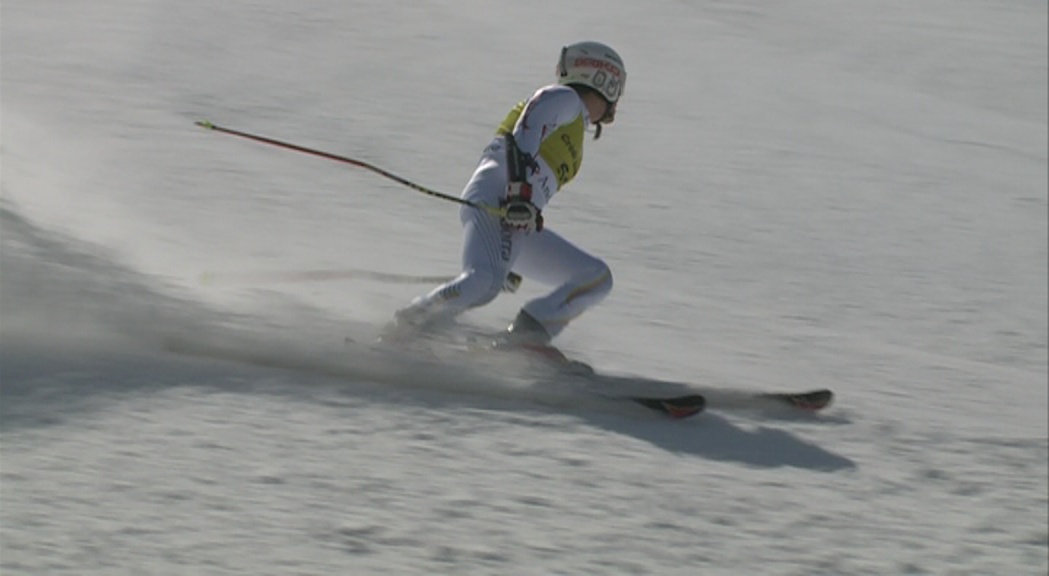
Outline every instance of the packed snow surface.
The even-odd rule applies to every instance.
[[[2,15],[2,168],[0,290],[0,573],[13,574],[769,574],[774,575],[1047,574],[1047,6],[1044,1],[894,0],[481,2],[111,0],[107,2],[5,0]],[[458,273],[459,208],[358,168],[201,129],[202,120],[362,160],[456,196],[498,123],[515,103],[549,81],[561,46],[584,38],[608,42],[624,57],[629,77],[616,122],[587,147],[582,173],[545,210],[547,224],[609,262],[617,282],[609,299],[573,323],[557,343],[603,372],[683,382],[711,392],[833,388],[837,401],[820,415],[758,412],[717,404],[695,419],[676,421],[527,377],[520,367],[374,351],[368,343],[397,308],[431,287],[412,278]],[[463,317],[468,326],[497,330],[544,287],[526,280],[520,291]]]

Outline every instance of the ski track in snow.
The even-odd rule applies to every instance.
[[[159,0],[92,5],[16,0],[4,4],[2,191],[0,199],[0,573],[7,574],[1045,574],[1049,568],[1049,433],[1047,429],[1047,17],[1045,4],[943,0],[862,4],[803,0],[775,4],[585,2],[570,15],[554,2],[495,7],[475,1],[405,6],[379,2],[233,5]],[[456,209],[362,171],[202,131],[192,123],[202,118],[370,161],[426,185],[455,194],[505,109],[548,78],[558,46],[583,37],[606,40],[622,52],[631,76],[616,125],[587,149],[586,168],[546,213],[549,223],[608,260],[617,276],[614,294],[561,337],[563,348],[606,372],[689,382],[711,398],[711,409],[694,419],[672,422],[633,405],[598,401],[555,382],[535,383],[508,365],[450,365],[387,357],[341,339],[364,341],[422,287],[363,281],[202,285],[200,273],[356,269],[428,275],[454,273],[459,260]],[[818,416],[727,407],[740,392],[832,387],[837,402]],[[522,290],[468,316],[478,326],[498,326],[541,289],[525,281]],[[175,353],[172,342],[242,360]],[[543,26],[506,26],[544,14]]]

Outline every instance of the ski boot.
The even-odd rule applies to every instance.
[[[498,351],[517,352],[542,361],[546,364],[557,369],[580,375],[593,374],[594,370],[588,364],[568,358],[563,352],[551,344],[551,336],[539,321],[522,309],[505,331],[495,336],[492,342],[492,348]]]

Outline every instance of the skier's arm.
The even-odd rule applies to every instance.
[[[557,129],[560,125],[574,121],[579,115],[584,113],[582,101],[572,88],[545,88],[534,95],[528,102],[513,130],[513,136],[520,151],[533,159],[538,157],[540,144],[545,136]]]

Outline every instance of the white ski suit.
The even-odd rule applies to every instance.
[[[522,309],[543,326],[551,338],[560,333],[571,320],[607,296],[612,287],[612,276],[605,262],[585,252],[548,227],[538,231],[520,231],[502,224],[499,217],[466,205],[459,212],[464,231],[461,275],[414,300],[399,316],[432,318],[454,316],[468,309],[488,304],[500,293],[511,270],[525,278],[553,287],[552,292],[526,303]],[[505,134],[511,133],[520,151],[536,161],[525,176],[532,188],[532,202],[541,210],[563,186],[577,174],[582,162],[584,137],[590,121],[587,109],[577,92],[569,86],[552,85],[540,89],[510,112],[483,153],[477,167],[462,194],[462,198],[481,204],[497,207],[506,197],[508,189],[507,148]]]

